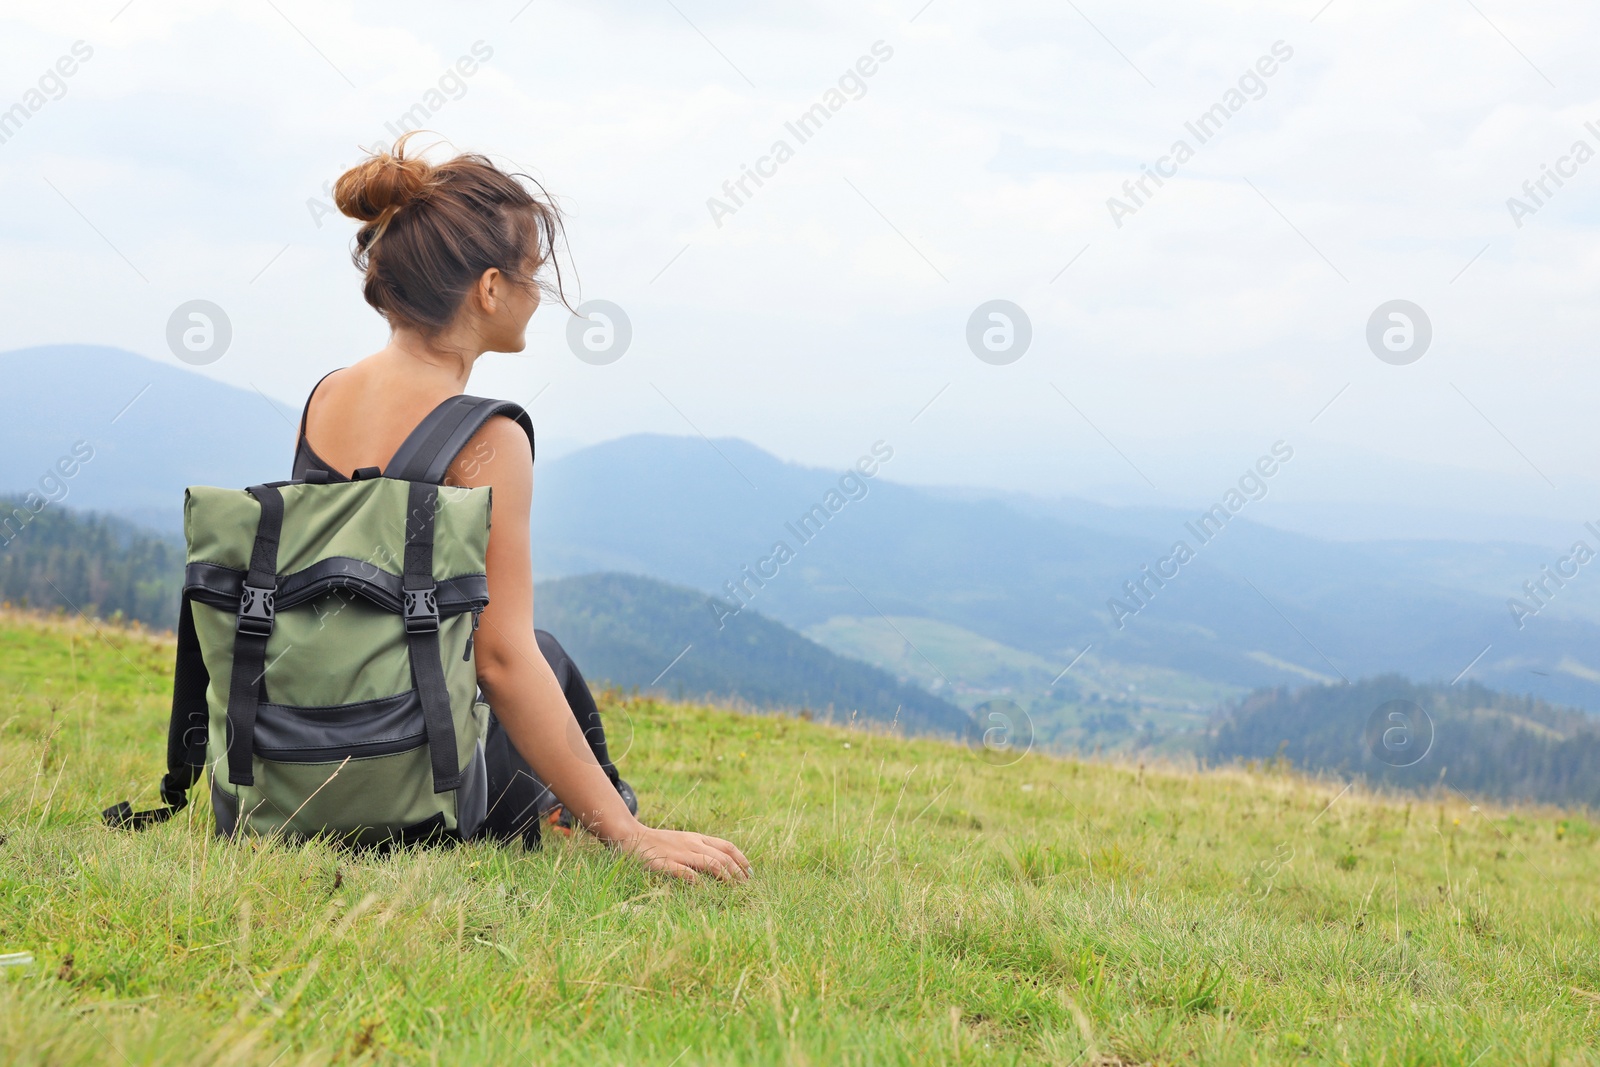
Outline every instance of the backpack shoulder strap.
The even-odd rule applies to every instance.
[[[535,435],[531,420],[523,408],[513,402],[460,395],[443,401],[413,430],[393,456],[384,471],[384,477],[438,484],[442,484],[448,469],[463,448],[491,417],[501,414],[514,419],[526,433],[533,452]]]
[[[165,807],[136,812],[126,799],[101,812],[105,823],[113,828],[139,830],[167,820],[188,806],[188,790],[201,778],[207,761],[208,709],[206,694],[210,679],[202,656],[192,615],[190,595],[185,591],[181,601],[172,707],[168,735],[168,769],[160,784],[160,795]]]

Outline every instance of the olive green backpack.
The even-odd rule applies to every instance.
[[[472,639],[488,597],[485,558],[490,528],[491,490],[442,485],[453,458],[492,415],[516,419],[533,443],[532,425],[520,406],[460,395],[441,404],[412,433],[383,472],[366,467],[344,482],[310,470],[302,478],[236,490],[191,486],[184,501],[187,553],[162,808],[135,813],[126,800],[103,812],[108,825],[136,829],[166,820],[186,806],[188,790],[211,768],[210,793],[218,834],[329,835],[358,845],[473,837],[485,820],[488,792],[484,745],[490,710],[478,698]]]

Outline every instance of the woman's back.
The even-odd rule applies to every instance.
[[[416,360],[399,361],[385,350],[329,375],[316,387],[306,406],[296,468],[309,459],[310,465],[347,479],[354,470],[366,467],[385,468],[408,434],[441,402],[462,392],[455,374],[441,369],[437,375],[420,373]]]

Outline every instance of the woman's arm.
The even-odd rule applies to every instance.
[[[649,868],[693,880],[700,871],[728,881],[747,878],[751,866],[740,850],[727,841],[695,833],[648,828],[632,815],[593,755],[549,665],[536,645],[529,526],[533,477],[532,458],[524,431],[509,418],[495,417],[476,435],[451,467],[451,484],[494,487],[493,518],[487,556],[489,602],[475,639],[478,683],[518,752],[587,830],[616,847],[639,856]]]

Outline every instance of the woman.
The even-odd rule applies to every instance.
[[[539,275],[549,267],[560,295],[560,277],[554,254],[560,223],[557,208],[479,155],[462,155],[438,165],[406,155],[407,134],[389,151],[373,155],[340,177],[334,194],[341,212],[362,222],[353,257],[365,276],[364,297],[391,324],[391,340],[382,350],[324,378],[307,402],[296,466],[315,465],[337,481],[364,467],[384,467],[413,428],[440,402],[464,392],[473,368],[484,352],[522,352],[526,326],[540,302]],[[496,416],[460,451],[445,484],[493,488],[493,521],[487,549],[488,606],[475,639],[478,682],[500,732],[584,828],[653,869],[691,880],[703,872],[728,881],[748,878],[751,865],[735,845],[712,836],[647,827],[637,819],[589,746],[534,629],[529,524],[534,461],[526,433],[512,419]],[[559,662],[566,659],[552,640],[545,642]]]

